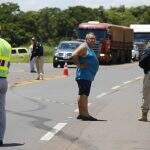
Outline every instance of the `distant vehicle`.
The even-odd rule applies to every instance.
[[[143,52],[146,47],[146,46],[145,42],[134,42],[134,46],[135,44],[138,48],[139,54],[139,60]]]
[[[139,50],[137,45],[134,45],[132,51],[132,60],[134,61],[139,60]]]
[[[137,42],[143,42],[147,43],[150,39],[150,24],[132,24],[131,23],[130,28],[133,29],[134,33],[134,41]]]
[[[132,29],[128,27],[115,25],[106,23],[102,23],[94,21],[90,21],[88,22],[87,22],[79,24],[78,29],[78,38],[81,40],[85,39],[86,34],[90,32],[92,32],[95,34],[96,38],[96,44],[93,48],[94,51],[101,64],[107,64],[126,63],[131,62],[132,56],[131,52],[133,48],[133,38],[134,34],[133,33],[133,29]]]
[[[68,64],[74,64],[70,62],[68,62],[68,58],[72,55],[72,52],[83,42],[75,41],[63,41],[59,43],[58,47],[55,48],[55,51],[53,59],[53,67],[56,68],[60,65],[61,68],[63,68],[66,61]]]
[[[12,51],[11,52],[12,56],[28,56],[29,54],[29,52],[27,48],[23,47],[20,47],[16,48],[12,48]]]

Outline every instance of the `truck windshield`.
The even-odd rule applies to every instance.
[[[100,41],[106,37],[107,31],[106,30],[98,29],[80,29],[82,28],[78,29],[78,35],[79,39],[85,39],[86,34],[90,32],[94,33],[96,37],[96,40],[99,41]]]
[[[134,36],[135,42],[148,42],[150,38],[150,33],[134,33]]]

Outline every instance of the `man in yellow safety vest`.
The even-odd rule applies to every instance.
[[[0,39],[0,146],[4,145],[3,144],[3,140],[6,126],[6,117],[5,104],[5,100],[7,89],[8,87],[7,78],[9,71],[10,62],[11,50],[11,46],[8,42],[1,38]]]

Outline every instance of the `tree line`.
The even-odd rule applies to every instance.
[[[123,5],[119,7],[112,7],[106,10],[102,5],[97,8],[90,8],[82,6],[69,7],[68,9],[62,10],[58,8],[51,8],[47,7],[36,11],[29,11],[25,12],[21,11],[19,6],[17,3],[13,3],[7,2],[9,3],[4,3],[0,4],[0,33],[2,37],[6,39],[14,46],[19,46],[29,42],[32,36],[36,36],[41,37],[42,41],[51,45],[55,45],[59,40],[64,39],[71,39],[74,35],[77,28],[80,23],[90,21],[97,21],[115,24],[120,25],[128,26],[131,24],[150,24],[150,6],[144,6],[133,7],[127,8]]]

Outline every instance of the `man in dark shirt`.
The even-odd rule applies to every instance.
[[[44,64],[44,51],[43,46],[40,40],[40,38],[37,38],[36,42],[33,44],[33,56],[35,57],[36,67],[38,75],[37,80],[38,80],[42,79],[43,81],[44,72],[43,68]]]
[[[139,66],[142,68],[143,68],[145,76],[144,75],[143,86],[143,103],[141,107],[142,109],[142,117],[138,120],[141,121],[147,121],[147,118],[148,112],[150,108],[150,47],[147,47],[144,51],[144,53],[143,53],[139,62]]]

